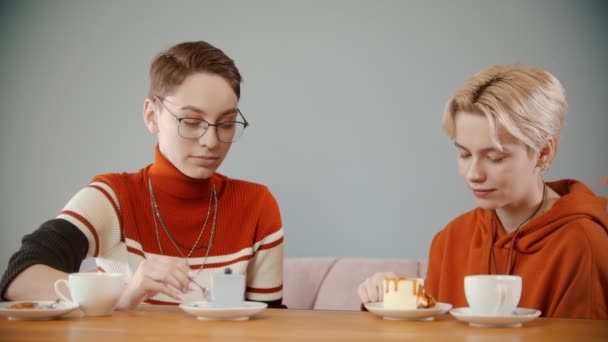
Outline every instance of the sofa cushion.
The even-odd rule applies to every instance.
[[[339,258],[325,277],[316,296],[313,308],[323,310],[360,310],[360,300],[357,293],[358,285],[367,278],[378,272],[393,272],[400,276],[415,277],[420,277],[419,260],[415,259],[382,259],[360,258]]]
[[[284,258],[283,303],[290,309],[312,309],[317,296],[318,291],[327,274],[336,261],[336,257],[316,258]]]

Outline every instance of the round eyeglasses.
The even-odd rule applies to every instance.
[[[203,119],[184,117],[180,117],[171,111],[164,102],[165,98],[158,96],[154,96],[154,99],[158,101],[178,122],[178,133],[180,137],[187,139],[198,139],[204,135],[211,126],[215,127],[216,138],[220,141],[226,143],[231,143],[240,139],[245,129],[250,125],[240,110],[237,107],[236,111],[244,121],[222,121],[215,124],[212,124]]]

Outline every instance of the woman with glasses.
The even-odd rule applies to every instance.
[[[541,310],[543,316],[550,317],[608,319],[608,218],[605,199],[596,195],[581,182],[574,180],[545,181],[543,174],[554,160],[567,105],[562,85],[554,76],[543,70],[520,65],[492,67],[473,76],[448,101],[443,118],[443,129],[455,144],[459,173],[475,197],[478,207],[456,218],[434,237],[431,245],[427,277],[425,284],[427,291],[439,301],[449,303],[456,307],[467,307],[464,291],[464,276],[477,274],[509,274],[521,276],[523,286],[519,306]],[[363,302],[382,300],[382,280],[387,274],[378,273],[359,285],[358,293]]]
[[[57,217],[42,224],[37,230],[23,238],[21,249],[12,256],[0,285],[3,300],[56,299],[53,287],[55,281],[79,270],[81,262],[88,257],[95,258],[98,271],[125,273],[128,282],[118,305],[118,309],[133,309],[143,302],[154,304],[176,304],[185,299],[202,299],[211,285],[211,274],[230,268],[233,274],[245,275],[246,282],[245,299],[266,302],[272,307],[282,307],[283,230],[278,204],[268,188],[262,185],[230,178],[216,172],[228,153],[232,143],[239,139],[249,124],[239,109],[241,75],[233,61],[220,50],[203,41],[179,43],[157,56],[150,66],[150,90],[143,107],[143,119],[149,131],[157,137],[154,162],[135,173],[116,173],[97,176],[71,199]]]

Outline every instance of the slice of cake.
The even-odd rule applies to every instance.
[[[424,280],[419,278],[407,279],[409,278],[403,276],[398,278],[389,278],[383,280],[383,288],[384,292],[383,307],[386,309],[409,310],[421,308],[430,308],[435,306],[436,302],[432,296],[426,294],[424,288]]]

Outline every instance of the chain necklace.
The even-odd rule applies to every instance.
[[[531,215],[528,217],[520,224],[517,227],[514,231],[514,235],[510,242],[507,260],[506,259],[504,270],[504,274],[510,274],[510,271],[508,269],[511,262],[511,256],[514,245],[514,241],[519,233],[519,229],[526,223],[530,221],[541,209],[543,207],[547,197],[547,185],[543,181],[543,196],[541,202]],[[497,271],[496,258],[494,250],[494,246],[496,239],[496,235],[495,220],[496,212],[494,211],[491,216],[491,220],[492,240],[490,248],[491,252],[491,256],[493,263],[494,274],[498,274]]]
[[[204,223],[195,243],[190,250],[187,255],[182,252],[180,248],[187,249],[189,248],[181,244],[175,239],[166,226],[161,216],[154,194],[151,180],[148,176],[148,183],[150,199],[151,203],[153,220],[155,228],[156,238],[161,255],[165,255],[161,245],[157,220],[159,221],[161,226],[178,252],[186,259],[186,263],[188,264],[188,260],[190,256],[196,249],[207,248],[205,256],[202,263],[197,272],[200,272],[204,267],[213,244],[216,227],[217,209],[218,204],[215,185],[213,185],[210,197],[207,215]],[[209,239],[209,243],[205,246],[204,244],[197,248],[197,246],[205,230],[209,217],[212,200],[214,205],[214,209],[211,235]]]

